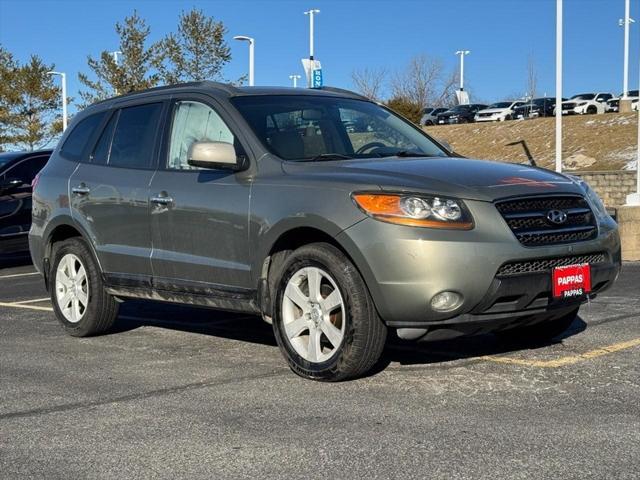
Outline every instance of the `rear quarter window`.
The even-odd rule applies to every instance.
[[[59,153],[64,157],[73,160],[80,161],[89,141],[95,131],[100,125],[106,112],[102,112],[87,117],[74,126],[72,131],[66,139]]]

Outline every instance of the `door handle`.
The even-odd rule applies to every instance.
[[[76,195],[86,195],[90,193],[90,188],[88,187],[83,183],[78,186],[72,188],[72,193]]]
[[[165,206],[169,205],[173,203],[173,199],[171,197],[164,195],[158,195],[150,198],[151,202],[156,204]]]

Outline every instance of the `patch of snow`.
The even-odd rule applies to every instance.
[[[628,162],[622,167],[622,170],[637,170],[637,160],[633,160]]]

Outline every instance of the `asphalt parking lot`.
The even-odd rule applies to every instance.
[[[302,380],[290,372],[277,349],[270,327],[257,318],[204,310],[189,310],[169,305],[134,302],[124,304],[114,332],[101,337],[77,339],[66,336],[56,322],[41,281],[30,265],[0,269],[0,477],[5,478],[437,478],[638,478],[640,458],[640,264],[625,264],[617,285],[584,308],[568,333],[552,344],[531,348],[502,345],[492,336],[419,345],[391,344],[386,349],[383,365],[370,377],[341,384],[324,384]]]

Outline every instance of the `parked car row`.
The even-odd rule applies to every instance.
[[[420,124],[426,126],[459,123],[501,121],[528,118],[555,116],[556,97],[540,97],[529,100],[518,100],[497,102],[488,106],[479,104],[458,105],[449,109],[430,107],[424,109]],[[577,94],[568,99],[563,98],[562,107],[562,115],[589,114],[602,114],[606,112],[618,112],[620,97],[614,97],[611,93],[603,92]],[[638,90],[629,91],[629,97],[632,101],[632,107],[633,111],[638,111],[639,99]]]
[[[608,100],[606,106],[606,112],[619,112],[619,102],[624,93],[622,93],[617,97],[615,97]],[[632,110],[637,111],[638,109],[640,94],[639,90],[630,90],[628,93],[628,97],[632,102]]]

